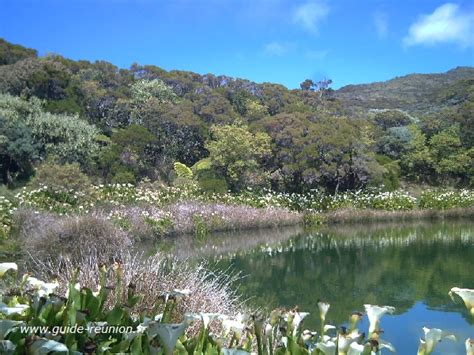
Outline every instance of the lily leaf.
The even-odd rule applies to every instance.
[[[8,320],[0,320],[0,340],[3,340],[12,330],[13,329],[20,324],[24,323],[20,321]]]
[[[41,339],[34,341],[30,348],[31,353],[35,355],[49,354],[51,352],[63,353],[67,354],[69,353],[69,349],[63,344],[53,340],[45,339]]]

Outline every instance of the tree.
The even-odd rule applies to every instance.
[[[312,113],[284,113],[264,120],[263,124],[274,141],[273,163],[275,167],[272,176],[273,184],[283,190],[297,191],[299,192],[315,188],[324,188],[332,192],[362,187],[368,184],[376,178],[380,180],[382,170],[369,149],[369,145],[364,136],[364,122],[343,117],[336,118],[326,115],[316,118]]]
[[[160,79],[155,79],[151,80],[140,80],[132,84],[130,89],[132,96],[132,118],[137,122],[143,122],[143,112],[150,109],[152,110],[156,110],[156,108],[162,108],[164,105],[177,102],[178,98],[176,94]]]
[[[474,162],[473,161],[471,153],[469,149],[463,149],[460,138],[458,126],[451,126],[451,127],[435,135],[429,140],[430,154],[434,169],[439,176],[441,181],[445,183],[451,179],[457,180],[462,178],[467,175]]]
[[[12,125],[26,126],[31,133],[31,143],[36,146],[38,150],[39,158],[44,159],[49,156],[54,156],[58,158],[61,163],[71,162],[77,162],[82,165],[87,165],[98,151],[98,145],[96,141],[96,137],[99,132],[97,128],[80,119],[77,115],[71,115],[61,114],[57,115],[42,111],[41,102],[35,98],[28,101],[8,95],[0,95],[0,114]]]
[[[433,174],[433,168],[432,170],[433,163],[428,146],[427,147],[426,137],[418,126],[413,124],[409,126],[409,128],[412,138],[408,144],[407,144],[405,152],[400,160],[400,164],[405,175],[408,179],[419,182],[428,181]]]
[[[111,144],[103,149],[99,158],[99,164],[102,174],[106,181],[111,182],[134,182],[139,178],[152,174],[153,167],[150,163],[150,158],[148,152],[148,147],[156,141],[156,137],[144,127],[136,125],[130,125],[129,127],[115,131],[111,138]]]
[[[38,157],[38,145],[34,143],[31,130],[26,126],[24,122],[15,122],[0,116],[0,166],[2,183],[10,185],[17,180],[25,180],[33,174],[33,163]]]
[[[265,133],[261,132],[254,133],[250,132],[247,126],[236,124],[221,126],[213,126],[211,130],[211,139],[206,142],[206,148],[209,152],[209,159],[215,170],[225,177],[230,187],[234,190],[239,190],[245,187],[263,185],[265,182],[264,172],[262,168],[262,164],[264,160],[270,153],[271,138]]]
[[[305,79],[300,85],[301,90],[308,91],[314,91],[315,89],[315,83],[310,79]]]

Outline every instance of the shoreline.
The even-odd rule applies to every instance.
[[[468,207],[444,209],[418,209],[402,211],[393,211],[369,209],[341,209],[321,214],[325,219],[326,224],[347,224],[367,222],[415,220],[417,219],[424,220],[428,219],[461,218],[474,217],[474,206],[472,207]]]

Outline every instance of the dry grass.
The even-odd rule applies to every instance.
[[[192,233],[194,229],[196,216],[199,216],[204,222],[209,231],[240,230],[245,229],[275,227],[289,225],[294,225],[300,223],[302,219],[301,214],[284,209],[271,207],[267,208],[255,208],[241,205],[213,204],[197,202],[180,202],[167,207],[167,209],[172,217],[174,224],[174,230],[176,234]]]
[[[452,209],[442,210],[420,209],[405,211],[389,211],[365,209],[342,209],[322,214],[328,224],[345,223],[353,223],[373,221],[385,221],[406,220],[427,219],[450,218],[455,218],[474,217],[474,208],[454,208]]]
[[[139,254],[133,254],[127,251],[123,251],[115,255],[114,262],[107,265],[107,284],[114,296],[117,289],[117,279],[113,265],[119,264],[123,273],[122,287],[119,291],[122,303],[126,303],[128,287],[134,287],[136,294],[141,295],[142,299],[131,311],[136,314],[145,313],[150,314],[155,308],[162,294],[177,289],[187,289],[191,291],[191,296],[184,299],[177,308],[176,318],[180,319],[185,312],[214,312],[232,315],[237,313],[242,306],[239,297],[235,292],[233,288],[234,283],[239,279],[238,275],[226,272],[214,272],[203,262],[194,264],[173,258],[167,258],[159,254],[146,258]],[[97,251],[90,254],[79,262],[63,257],[44,260],[34,259],[35,268],[43,279],[50,279],[56,277],[62,286],[61,292],[66,293],[66,287],[74,278],[77,271],[77,281],[84,287],[88,287],[94,290],[98,290],[101,261]],[[115,303],[114,297],[109,297],[107,307],[112,308]]]
[[[66,217],[45,213],[38,214],[30,210],[20,210],[15,215],[15,224],[19,226],[19,238],[26,252],[36,258],[44,260],[52,256],[69,258],[72,262],[80,262],[96,251],[100,251],[100,262],[107,262],[109,257],[124,249],[131,247],[131,241],[128,235],[103,217],[95,215],[86,215]]]

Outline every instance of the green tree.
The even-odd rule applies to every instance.
[[[54,156],[62,163],[71,163],[76,162],[84,166],[88,165],[95,156],[98,151],[98,145],[96,138],[99,132],[97,128],[80,119],[77,115],[53,114],[42,111],[41,101],[33,98],[27,101],[19,98],[8,95],[0,95],[0,114],[4,120],[4,128],[10,137],[9,142],[29,140],[30,145],[35,147],[35,151],[38,159],[45,159],[50,156]],[[17,131],[10,127],[18,127]],[[35,155],[32,156],[30,160],[34,159]],[[13,134],[16,138],[11,138]]]
[[[426,141],[426,137],[419,127],[415,125],[410,125],[409,128],[412,138],[408,144],[405,152],[400,161],[401,166],[405,176],[412,181],[424,182],[428,182],[433,174],[433,161]]]
[[[153,167],[149,163],[150,159],[147,153],[147,148],[155,142],[156,138],[144,127],[136,125],[130,125],[129,127],[115,131],[111,138],[111,144],[103,149],[99,158],[99,164],[102,174],[106,181],[111,182],[135,182],[137,178],[143,177],[150,174]]]
[[[462,147],[458,126],[451,126],[451,127],[435,135],[429,140],[430,154],[433,164],[435,172],[439,175],[440,180],[445,183],[451,180],[461,180],[468,172],[474,163],[470,152]]]
[[[157,108],[162,108],[164,105],[177,102],[178,98],[171,88],[166,85],[161,79],[154,79],[152,80],[139,80],[131,85],[130,89],[132,97],[132,118],[137,122],[143,122],[143,113],[150,109],[154,110]]]
[[[22,122],[14,122],[5,118],[0,115],[0,165],[2,184],[11,185],[17,180],[27,179],[33,172],[33,163],[38,157],[38,147],[33,141],[32,131]]]
[[[254,133],[250,132],[247,126],[236,124],[231,125],[217,126],[212,126],[212,138],[206,142],[206,148],[209,152],[209,159],[212,165],[221,175],[225,177],[229,185],[232,189],[237,190],[250,186],[260,185],[264,184],[265,176],[262,165],[265,158],[267,158],[271,151],[271,139],[266,133],[260,132]]]

